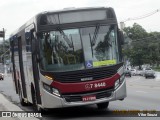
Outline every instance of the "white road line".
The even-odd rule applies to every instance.
[[[142,93],[146,93],[148,92],[142,91],[137,91],[136,92]]]

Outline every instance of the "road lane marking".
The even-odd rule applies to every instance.
[[[136,92],[142,93],[146,93],[148,92],[142,91],[137,91]]]

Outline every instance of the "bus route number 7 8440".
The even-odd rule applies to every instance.
[[[85,85],[85,89],[92,89],[96,88],[105,87],[106,85],[106,83],[104,82],[99,82],[101,83],[88,84]]]

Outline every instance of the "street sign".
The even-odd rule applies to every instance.
[[[4,39],[5,33],[4,31],[0,31],[0,37],[3,37]]]

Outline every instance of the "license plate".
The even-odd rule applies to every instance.
[[[91,95],[87,96],[83,96],[82,99],[83,102],[92,101],[96,100],[96,96],[94,95]]]

